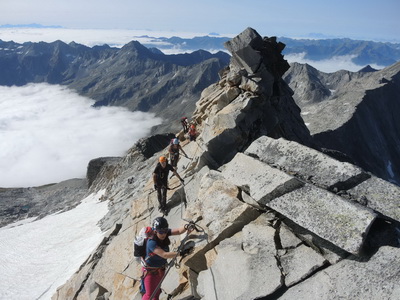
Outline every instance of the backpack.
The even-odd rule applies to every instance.
[[[134,241],[134,256],[138,258],[142,258],[144,259],[146,255],[146,247],[148,238],[152,236],[153,235],[153,231],[151,227],[147,226],[142,228],[139,233],[136,237]]]

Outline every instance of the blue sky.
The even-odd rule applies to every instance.
[[[257,0],[250,1],[222,0],[204,0],[200,1],[182,0],[160,1],[110,0],[37,0],[33,1],[19,0],[1,0],[0,24],[25,24],[36,23],[44,25],[59,25],[67,28],[116,29],[141,29],[159,31],[189,32],[229,34],[236,35],[249,26],[254,28],[262,35],[271,36],[306,37],[311,33],[318,33],[328,37],[347,37],[355,39],[400,41],[400,19],[398,15],[400,11],[400,1],[396,0],[345,0],[328,1],[314,0],[287,0],[279,1]]]

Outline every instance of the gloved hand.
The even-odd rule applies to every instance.
[[[194,247],[188,247],[190,248],[182,249],[179,253],[179,255],[182,257],[186,256],[190,254],[194,251]]]
[[[188,223],[184,225],[184,227],[187,231],[191,232],[192,231],[197,227],[194,226],[196,225],[192,223]]]
[[[154,189],[157,190],[158,188],[158,187],[155,183],[154,185]]]

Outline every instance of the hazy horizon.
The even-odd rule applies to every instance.
[[[272,3],[268,1],[255,0],[250,3],[224,0],[217,1],[205,0],[198,2],[190,2],[179,0],[155,3],[137,0],[123,0],[116,2],[112,2],[104,0],[88,0],[83,2],[78,0],[38,0],[33,2],[21,0],[4,0],[0,13],[1,24],[41,24],[45,26],[60,26],[66,28],[93,29],[128,29],[152,31],[177,32],[216,33],[222,35],[237,35],[248,27],[254,28],[263,36],[303,37],[308,35],[319,36],[345,37],[354,39],[371,40],[398,40],[400,35],[400,22],[398,15],[400,4],[397,0],[383,0],[379,1],[365,0],[322,2],[318,0],[307,0],[301,1],[289,0],[282,2]]]

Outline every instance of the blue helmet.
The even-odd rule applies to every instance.
[[[174,145],[179,144],[179,140],[180,139],[176,138],[173,140],[173,144],[176,144]]]

